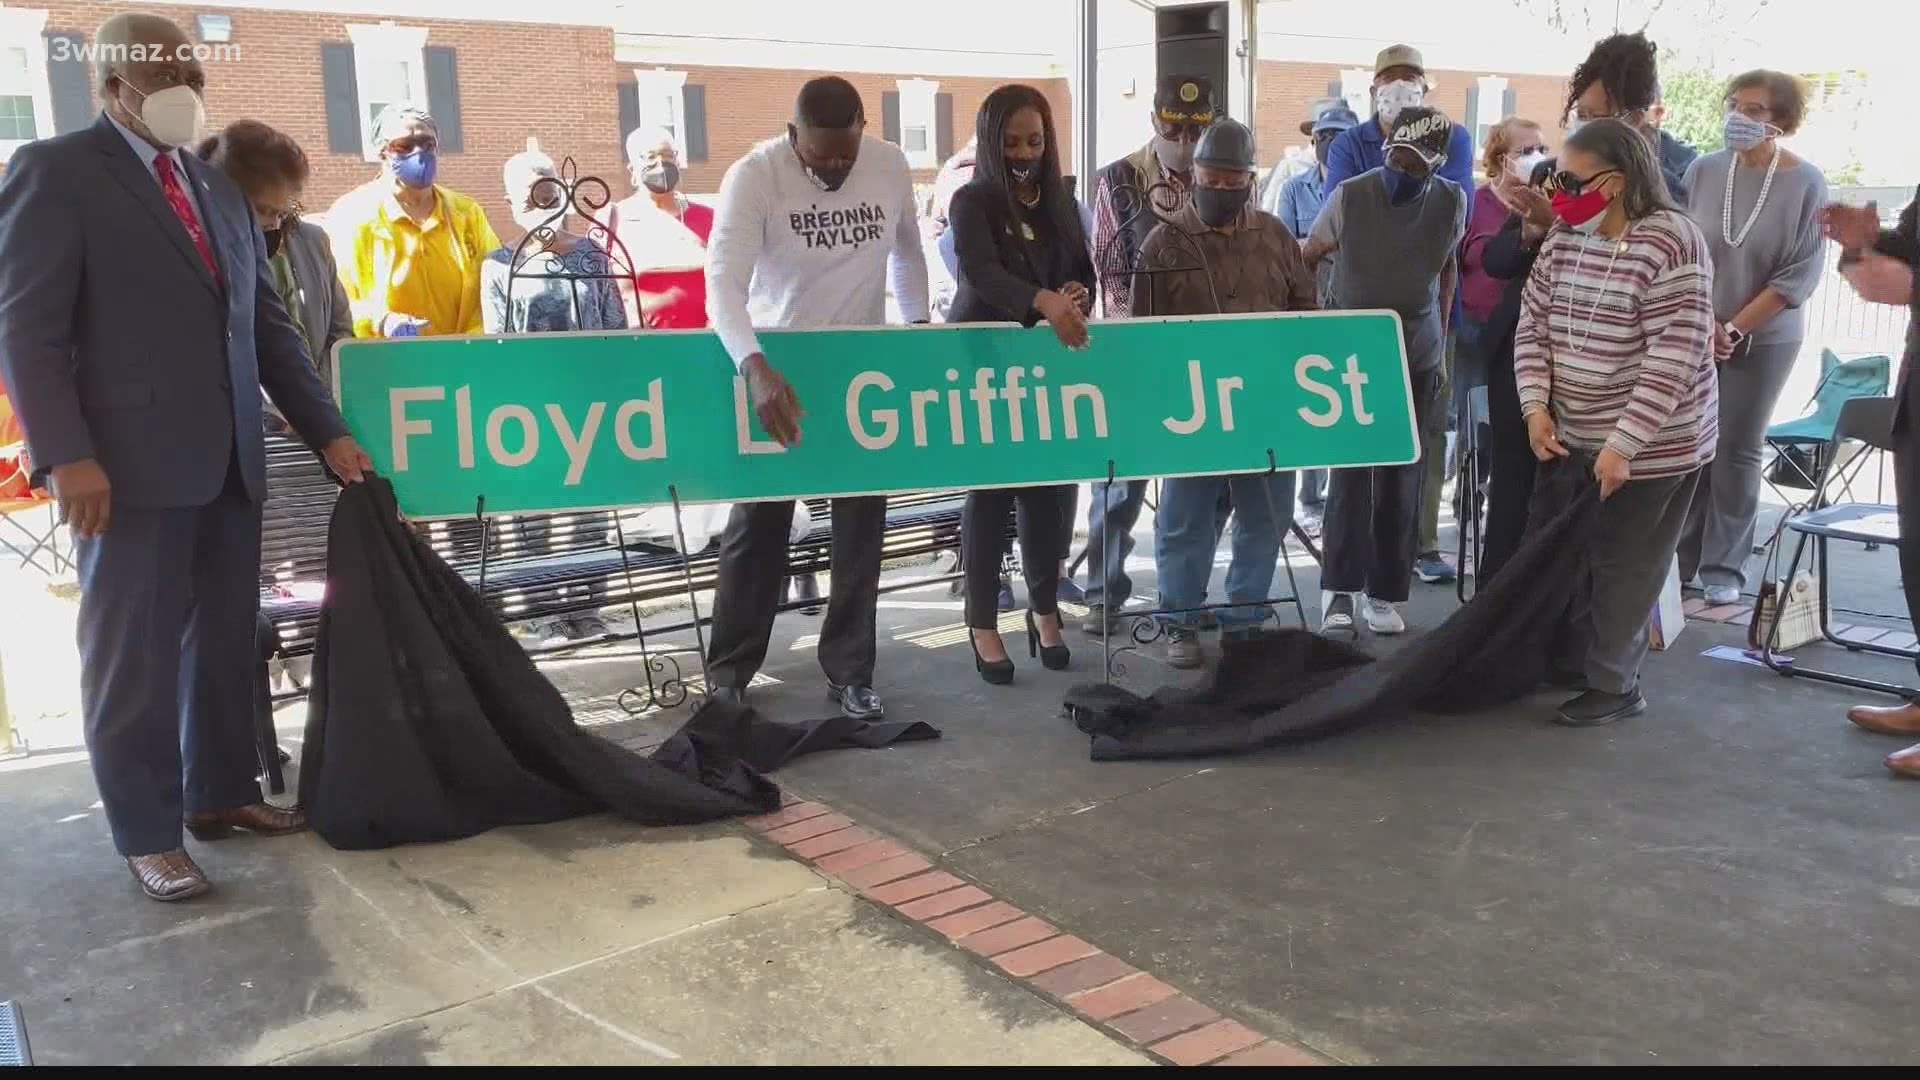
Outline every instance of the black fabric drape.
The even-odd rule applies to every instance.
[[[1089,685],[1073,688],[1066,698],[1067,713],[1090,738],[1095,761],[1231,754],[1325,737],[1415,710],[1444,713],[1484,709],[1516,699],[1536,689],[1546,675],[1585,554],[1582,542],[1600,502],[1590,491],[1565,513],[1536,527],[1499,577],[1436,629],[1384,659],[1373,661],[1358,647],[1297,629],[1228,644],[1221,664],[1208,681],[1195,688],[1161,688],[1145,698],[1115,686]]]
[[[841,746],[874,746],[939,734],[923,724],[858,724],[838,717],[803,725],[776,724],[745,708],[707,706],[649,759],[576,727],[566,702],[470,586],[401,522],[389,483],[375,478],[341,493],[330,526],[327,594],[321,612],[298,792],[316,832],[338,848],[357,849],[465,837],[499,825],[545,822],[605,810],[644,824],[684,824],[779,808],[780,790],[760,774],[801,753]]]

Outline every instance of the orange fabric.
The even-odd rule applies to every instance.
[[[0,500],[27,499],[36,497],[29,485],[30,468],[27,462],[23,428],[12,408],[4,386],[0,383]]]

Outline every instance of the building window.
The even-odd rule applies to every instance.
[[[1341,80],[1342,95],[1357,116],[1365,118],[1373,115],[1372,87],[1374,76],[1373,72],[1367,69],[1346,69],[1341,72]]]
[[[47,71],[47,48],[43,35],[48,13],[44,10],[0,8],[0,161],[24,144],[53,133],[52,101]]]
[[[1504,119],[1508,81],[1505,77],[1489,75],[1478,78],[1476,85],[1477,92],[1475,104],[1476,114],[1472,119],[1475,134],[1474,145],[1477,150],[1485,146],[1491,134],[1492,129]]]
[[[687,72],[659,69],[636,69],[635,76],[638,93],[638,129],[664,131],[677,149],[684,163],[688,158],[684,91],[687,79]]]
[[[929,169],[939,167],[935,143],[938,82],[908,78],[898,81],[900,120],[900,146],[907,156],[910,167],[916,169]]]
[[[361,105],[361,131],[366,161],[379,161],[379,150],[370,146],[373,122],[385,108],[397,104],[410,104],[427,108],[428,90],[424,53],[428,32],[426,28],[397,26],[389,21],[374,25],[348,24],[347,30],[354,47],[354,62],[358,99]]]

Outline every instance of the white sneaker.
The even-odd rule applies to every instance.
[[[1323,592],[1322,597],[1323,623],[1321,629],[1321,634],[1355,634],[1354,608],[1355,602],[1353,594]]]
[[[1726,585],[1714,585],[1706,587],[1703,591],[1705,600],[1712,606],[1724,606],[1738,603],[1741,599],[1741,592],[1737,587]]]
[[[1385,635],[1396,635],[1405,633],[1408,627],[1396,604],[1368,597],[1365,601],[1363,610],[1364,618],[1370,630],[1376,634]]]

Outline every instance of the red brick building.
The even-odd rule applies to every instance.
[[[304,201],[316,212],[377,172],[364,138],[367,121],[385,102],[424,102],[442,125],[441,180],[504,212],[500,166],[532,138],[556,158],[572,155],[582,173],[605,177],[616,197],[625,194],[622,136],[637,126],[666,128],[683,147],[688,192],[713,193],[727,165],[759,140],[783,131],[798,86],[822,70],[846,72],[867,101],[871,130],[903,145],[922,180],[931,179],[939,161],[969,138],[979,102],[995,85],[1026,81],[1048,94],[1060,134],[1070,145],[1077,132],[1063,56],[1071,41],[1007,41],[1030,52],[984,53],[948,42],[938,30],[888,31],[923,44],[816,43],[777,49],[762,39],[649,35],[620,28],[655,21],[645,8],[618,0],[578,0],[559,10],[581,23],[515,21],[529,9],[503,0],[272,0],[272,8],[243,6],[236,0],[203,0],[199,4],[141,3],[141,7],[172,18],[209,51],[207,104],[213,128],[246,116],[288,131],[306,149],[315,169]],[[99,107],[86,47],[101,20],[130,4],[95,0],[0,0],[0,161],[25,141],[90,124]],[[1371,71],[1346,65],[1268,58],[1256,68],[1256,126],[1264,164],[1305,143],[1297,128],[1311,101],[1337,91],[1362,103]],[[1510,112],[1556,121],[1564,85],[1560,78],[1438,70],[1432,101],[1457,119],[1485,122]],[[1101,134],[1101,159],[1116,158],[1144,138],[1150,77],[1129,82],[1114,106],[1123,126]],[[463,18],[416,15],[453,10]],[[1103,67],[1103,94],[1114,81]]]

